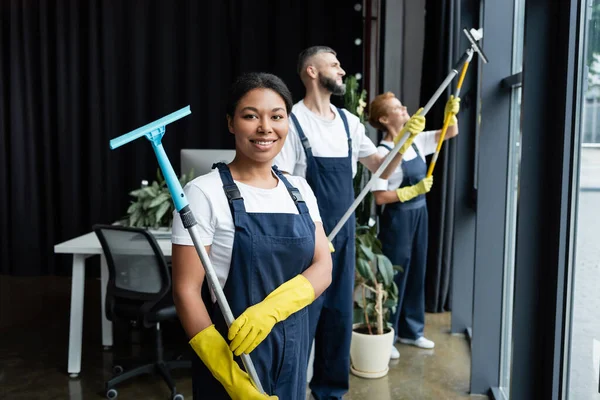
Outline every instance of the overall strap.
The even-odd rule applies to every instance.
[[[285,185],[300,214],[308,214],[308,208],[306,204],[301,195],[300,191],[290,183],[283,173],[279,170],[277,166],[273,165],[272,168],[274,172],[277,176]]]
[[[312,156],[312,151],[311,146],[296,116],[292,113],[290,113],[290,116],[293,123],[296,128],[299,137],[306,154],[307,158]]]
[[[419,157],[421,156],[421,154],[414,142],[413,142],[411,146]],[[387,149],[390,151],[392,151],[394,149],[392,148],[386,144],[380,143],[379,146]]]
[[[380,143],[379,146],[385,148],[389,151],[391,152],[394,149],[386,144]]]
[[[412,147],[415,152],[420,157],[421,157],[421,153],[419,150],[419,149],[416,144],[412,143],[413,144],[409,147]],[[384,147],[382,148],[387,149],[390,151],[395,150],[391,148],[391,147],[384,143],[379,143],[379,147]]]
[[[223,189],[228,200],[234,221],[235,221],[235,213],[246,213],[244,201],[238,188],[234,181],[228,166],[222,162],[218,162],[220,163],[213,164],[212,168],[218,168],[223,185]]]
[[[423,158],[421,155],[420,151],[419,150],[415,143],[413,142],[411,147],[413,148],[416,153],[418,157]]]
[[[343,122],[345,129],[347,137],[348,145],[348,156],[351,157],[352,155],[352,142],[350,133],[349,124],[347,118],[347,117],[344,112],[343,109],[336,107],[339,114]]]

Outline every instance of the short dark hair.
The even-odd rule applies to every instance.
[[[233,117],[237,106],[241,98],[254,89],[260,88],[273,90],[283,98],[288,116],[291,112],[293,102],[291,92],[281,78],[269,73],[257,72],[243,73],[235,80],[230,89],[226,113],[228,116]]]
[[[338,54],[331,48],[327,46],[313,46],[301,51],[298,57],[297,70],[297,74],[301,75],[306,66],[307,60],[313,56],[319,53],[324,52],[330,53],[334,55]]]

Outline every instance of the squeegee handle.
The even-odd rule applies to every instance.
[[[163,175],[177,211],[180,212],[189,204],[178,178],[165,152],[163,145],[155,140],[150,140]]]
[[[434,169],[442,147],[450,122],[455,115],[451,113],[446,115],[437,145],[428,169],[426,176],[430,178],[433,174]],[[457,85],[454,95],[454,98],[459,98],[462,85],[469,65],[474,51],[470,49],[464,54],[468,57],[464,61]]]

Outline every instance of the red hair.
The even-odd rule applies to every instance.
[[[389,99],[395,98],[395,95],[391,92],[386,92],[375,97],[369,106],[369,110],[368,114],[369,118],[369,123],[375,128],[381,130],[386,130],[385,126],[383,126],[379,120],[382,117],[387,116],[388,110],[388,106],[385,102]]]

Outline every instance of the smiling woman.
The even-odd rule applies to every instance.
[[[193,180],[184,189],[198,223],[200,234],[236,321],[228,328],[213,296],[205,299],[201,295],[204,278],[204,271],[190,237],[176,214],[173,223],[173,292],[178,315],[197,355],[193,365],[193,390],[195,399],[205,398],[209,392],[211,399],[256,399],[273,398],[305,400],[307,357],[309,346],[307,308],[331,283],[331,256],[314,195],[304,178],[283,175],[272,163],[286,140],[292,103],[290,93],[283,81],[274,75],[263,73],[241,75],[232,85],[226,117],[229,130],[235,136],[236,156],[230,164],[219,163],[214,171]],[[251,353],[262,386],[272,397],[259,393],[235,356]]]
[[[236,136],[237,165],[243,159],[245,163],[249,162],[258,164],[270,162],[280,151],[287,136],[289,124],[288,115],[291,104],[289,91],[283,85],[278,91],[268,88],[258,88],[248,91],[239,101],[233,115],[229,114],[227,116],[229,131]]]

